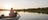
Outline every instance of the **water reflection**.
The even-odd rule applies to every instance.
[[[17,19],[16,18],[10,19],[8,20],[17,20],[18,19],[19,20],[48,20],[48,15],[46,14],[40,14],[32,12],[33,13],[25,12],[18,12],[18,14],[20,14],[17,18]],[[5,15],[9,13],[9,10],[8,12],[4,11],[6,12],[2,11],[4,12],[1,11],[0,15],[2,13],[6,14]],[[0,20],[1,20],[1,19],[0,18]]]
[[[48,19],[48,15],[46,14],[41,14],[35,13],[23,12],[19,12],[19,13],[21,16],[22,17],[18,20],[41,20]]]
[[[9,11],[0,11],[0,17],[3,13],[5,16],[9,16]]]

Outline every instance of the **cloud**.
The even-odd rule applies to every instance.
[[[23,8],[33,8],[44,7],[48,7],[48,0],[0,0],[0,3],[1,5],[6,4],[12,4],[14,6],[12,7],[20,8],[18,7]]]

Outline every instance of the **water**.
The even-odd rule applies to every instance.
[[[48,20],[48,15],[46,14],[41,14],[35,13],[23,12],[18,12],[19,15],[20,13],[20,18],[17,19],[22,20]],[[0,11],[0,15],[3,14],[6,16],[9,16],[9,11]],[[13,18],[13,20],[14,20],[14,19]]]

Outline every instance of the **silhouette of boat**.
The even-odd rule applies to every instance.
[[[18,15],[15,17],[6,16],[2,17],[0,15],[0,20],[18,20],[20,17],[20,15]]]

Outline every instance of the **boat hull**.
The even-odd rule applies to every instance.
[[[19,16],[15,16],[17,17],[10,17],[12,18],[8,17],[0,18],[0,20],[17,20],[21,17]]]

